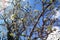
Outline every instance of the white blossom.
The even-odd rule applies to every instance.
[[[11,20],[14,20],[13,14],[11,17]]]
[[[57,26],[53,26],[52,29],[52,31],[57,30],[55,31],[60,31],[59,27]]]
[[[11,16],[11,20],[14,20],[16,18],[16,14],[12,14]]]
[[[54,17],[55,19],[59,19],[60,15],[60,10],[55,10],[58,8],[55,8],[54,11],[56,12],[55,15],[52,16],[52,20]]]
[[[59,18],[60,14],[60,12],[58,11],[56,11],[56,14],[55,18]]]
[[[48,35],[47,40],[60,40],[60,30],[59,30],[59,27],[56,26],[52,28],[53,32]],[[56,29],[56,30],[55,29]],[[54,31],[55,30],[55,31]]]

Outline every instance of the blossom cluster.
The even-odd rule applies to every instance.
[[[56,29],[56,30],[49,34],[47,38],[47,40],[60,40],[60,30],[56,27],[52,28],[55,29]]]

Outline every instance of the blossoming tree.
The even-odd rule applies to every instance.
[[[56,14],[57,15],[57,13],[59,13],[57,9],[59,9],[60,6],[59,5],[56,5],[58,3],[59,4],[59,0],[33,0],[34,3],[33,4],[31,4],[32,2],[30,3],[30,1],[29,0],[12,0],[11,2],[8,3],[11,3],[11,5],[10,5],[11,7],[8,7],[6,9],[4,9],[4,14],[0,16],[0,19],[3,19],[4,20],[4,22],[5,23],[4,26],[6,26],[7,29],[9,31],[7,32],[7,37],[9,37],[7,38],[8,40],[40,40],[41,39],[41,40],[46,40],[48,38],[48,36],[52,32],[52,26],[56,23],[56,20],[58,20],[56,15],[56,17],[55,19],[53,15],[55,15]],[[57,8],[55,11],[55,8]],[[0,25],[3,25],[3,24],[0,24]],[[23,39],[22,39],[23,36]],[[57,7],[56,7],[57,6]],[[57,13],[56,13],[57,12]]]

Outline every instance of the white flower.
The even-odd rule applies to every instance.
[[[11,20],[14,20],[16,18],[16,14],[12,14],[11,16]]]
[[[56,31],[58,32],[53,32],[49,34],[47,40],[58,40],[59,39],[60,40],[59,37],[60,39],[60,32]]]
[[[20,19],[23,20],[23,18]]]
[[[53,26],[52,29],[52,31],[57,30],[55,31],[60,31],[59,27],[57,26]]]
[[[60,40],[60,32],[59,27],[56,26],[52,28],[52,30],[56,29],[56,31],[54,31],[48,35],[47,40]]]
[[[56,11],[56,13],[55,18],[59,18],[60,16],[60,12],[58,11]]]
[[[54,15],[51,17],[56,19],[57,17],[59,20],[60,14],[60,10],[55,10],[58,8],[55,8],[54,11],[56,12],[55,15]]]
[[[14,20],[13,14],[11,17],[11,20]]]

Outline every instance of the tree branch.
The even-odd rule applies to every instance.
[[[32,35],[35,28],[38,23],[41,16],[43,16],[45,11],[52,3],[48,4],[50,5],[47,5],[41,14],[41,15],[38,16],[38,19],[33,28],[31,32],[30,31],[30,35],[29,37],[30,39]]]

